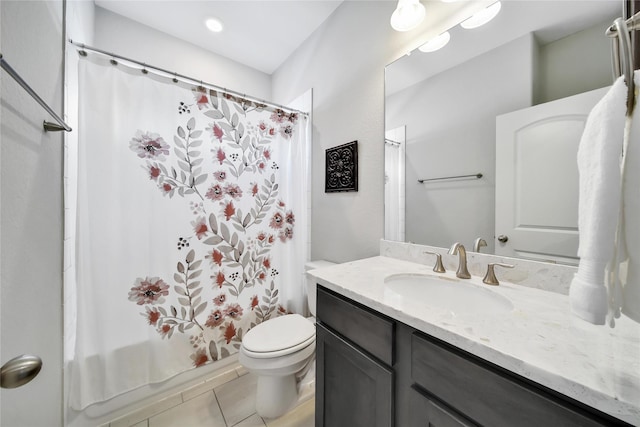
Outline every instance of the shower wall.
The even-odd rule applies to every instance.
[[[37,355],[43,359],[43,369],[33,381],[19,388],[0,390],[0,424],[4,426],[49,426],[62,425],[62,247],[63,225],[62,184],[63,135],[59,133],[44,133],[42,125],[43,120],[54,121],[4,70],[0,72],[1,118],[0,143],[0,241],[1,345],[0,364],[24,353]],[[63,1],[4,1],[0,3],[0,50],[4,58],[55,112],[61,114],[63,95]]]

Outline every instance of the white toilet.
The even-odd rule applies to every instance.
[[[256,412],[261,416],[267,418],[275,418],[285,413],[298,399],[297,378],[315,359],[315,317],[306,318],[298,314],[289,314],[270,319],[249,330],[243,338],[239,354],[239,362],[246,368],[258,376],[256,399]],[[308,307],[312,316],[316,315],[316,282],[305,277],[308,299]],[[306,271],[335,264],[327,261],[312,261],[305,264]]]

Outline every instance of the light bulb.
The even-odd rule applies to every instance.
[[[393,29],[402,32],[411,30],[417,27],[423,20],[425,16],[425,10],[423,5],[417,0],[399,0],[397,8],[392,14],[390,22]]]

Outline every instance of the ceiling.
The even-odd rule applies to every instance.
[[[336,9],[344,0],[211,0],[207,1],[195,0],[95,0],[96,5],[183,40],[268,74],[272,74]],[[223,21],[224,29],[221,33],[213,33],[206,28],[205,20],[210,17],[215,17]]]
[[[96,5],[235,61],[271,75],[345,0],[95,0]],[[462,62],[469,58],[529,32],[535,31],[537,39],[544,43],[563,37],[575,30],[577,26],[593,23],[621,14],[621,2],[617,0],[583,0],[541,1],[503,0],[503,9],[494,21],[480,30],[466,31],[456,28],[449,46],[434,54],[422,54],[418,52],[411,56],[411,61],[403,60],[401,66],[387,67],[387,74],[398,73],[402,75],[403,87]],[[204,21],[210,17],[216,17],[222,21],[225,27],[222,33],[213,33],[206,28]],[[449,9],[444,9],[432,19],[442,19]],[[452,3],[437,2],[429,7],[444,6],[451,7]],[[391,94],[402,87],[387,87]]]

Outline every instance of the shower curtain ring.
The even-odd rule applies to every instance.
[[[118,63],[113,57],[110,61],[111,65],[117,66],[118,64]]]
[[[178,83],[177,74],[178,73],[174,73],[174,78],[171,80],[175,83]]]
[[[143,63],[143,68],[141,70],[142,73],[146,75],[147,73],[148,75],[148,70],[146,70],[146,63]]]

